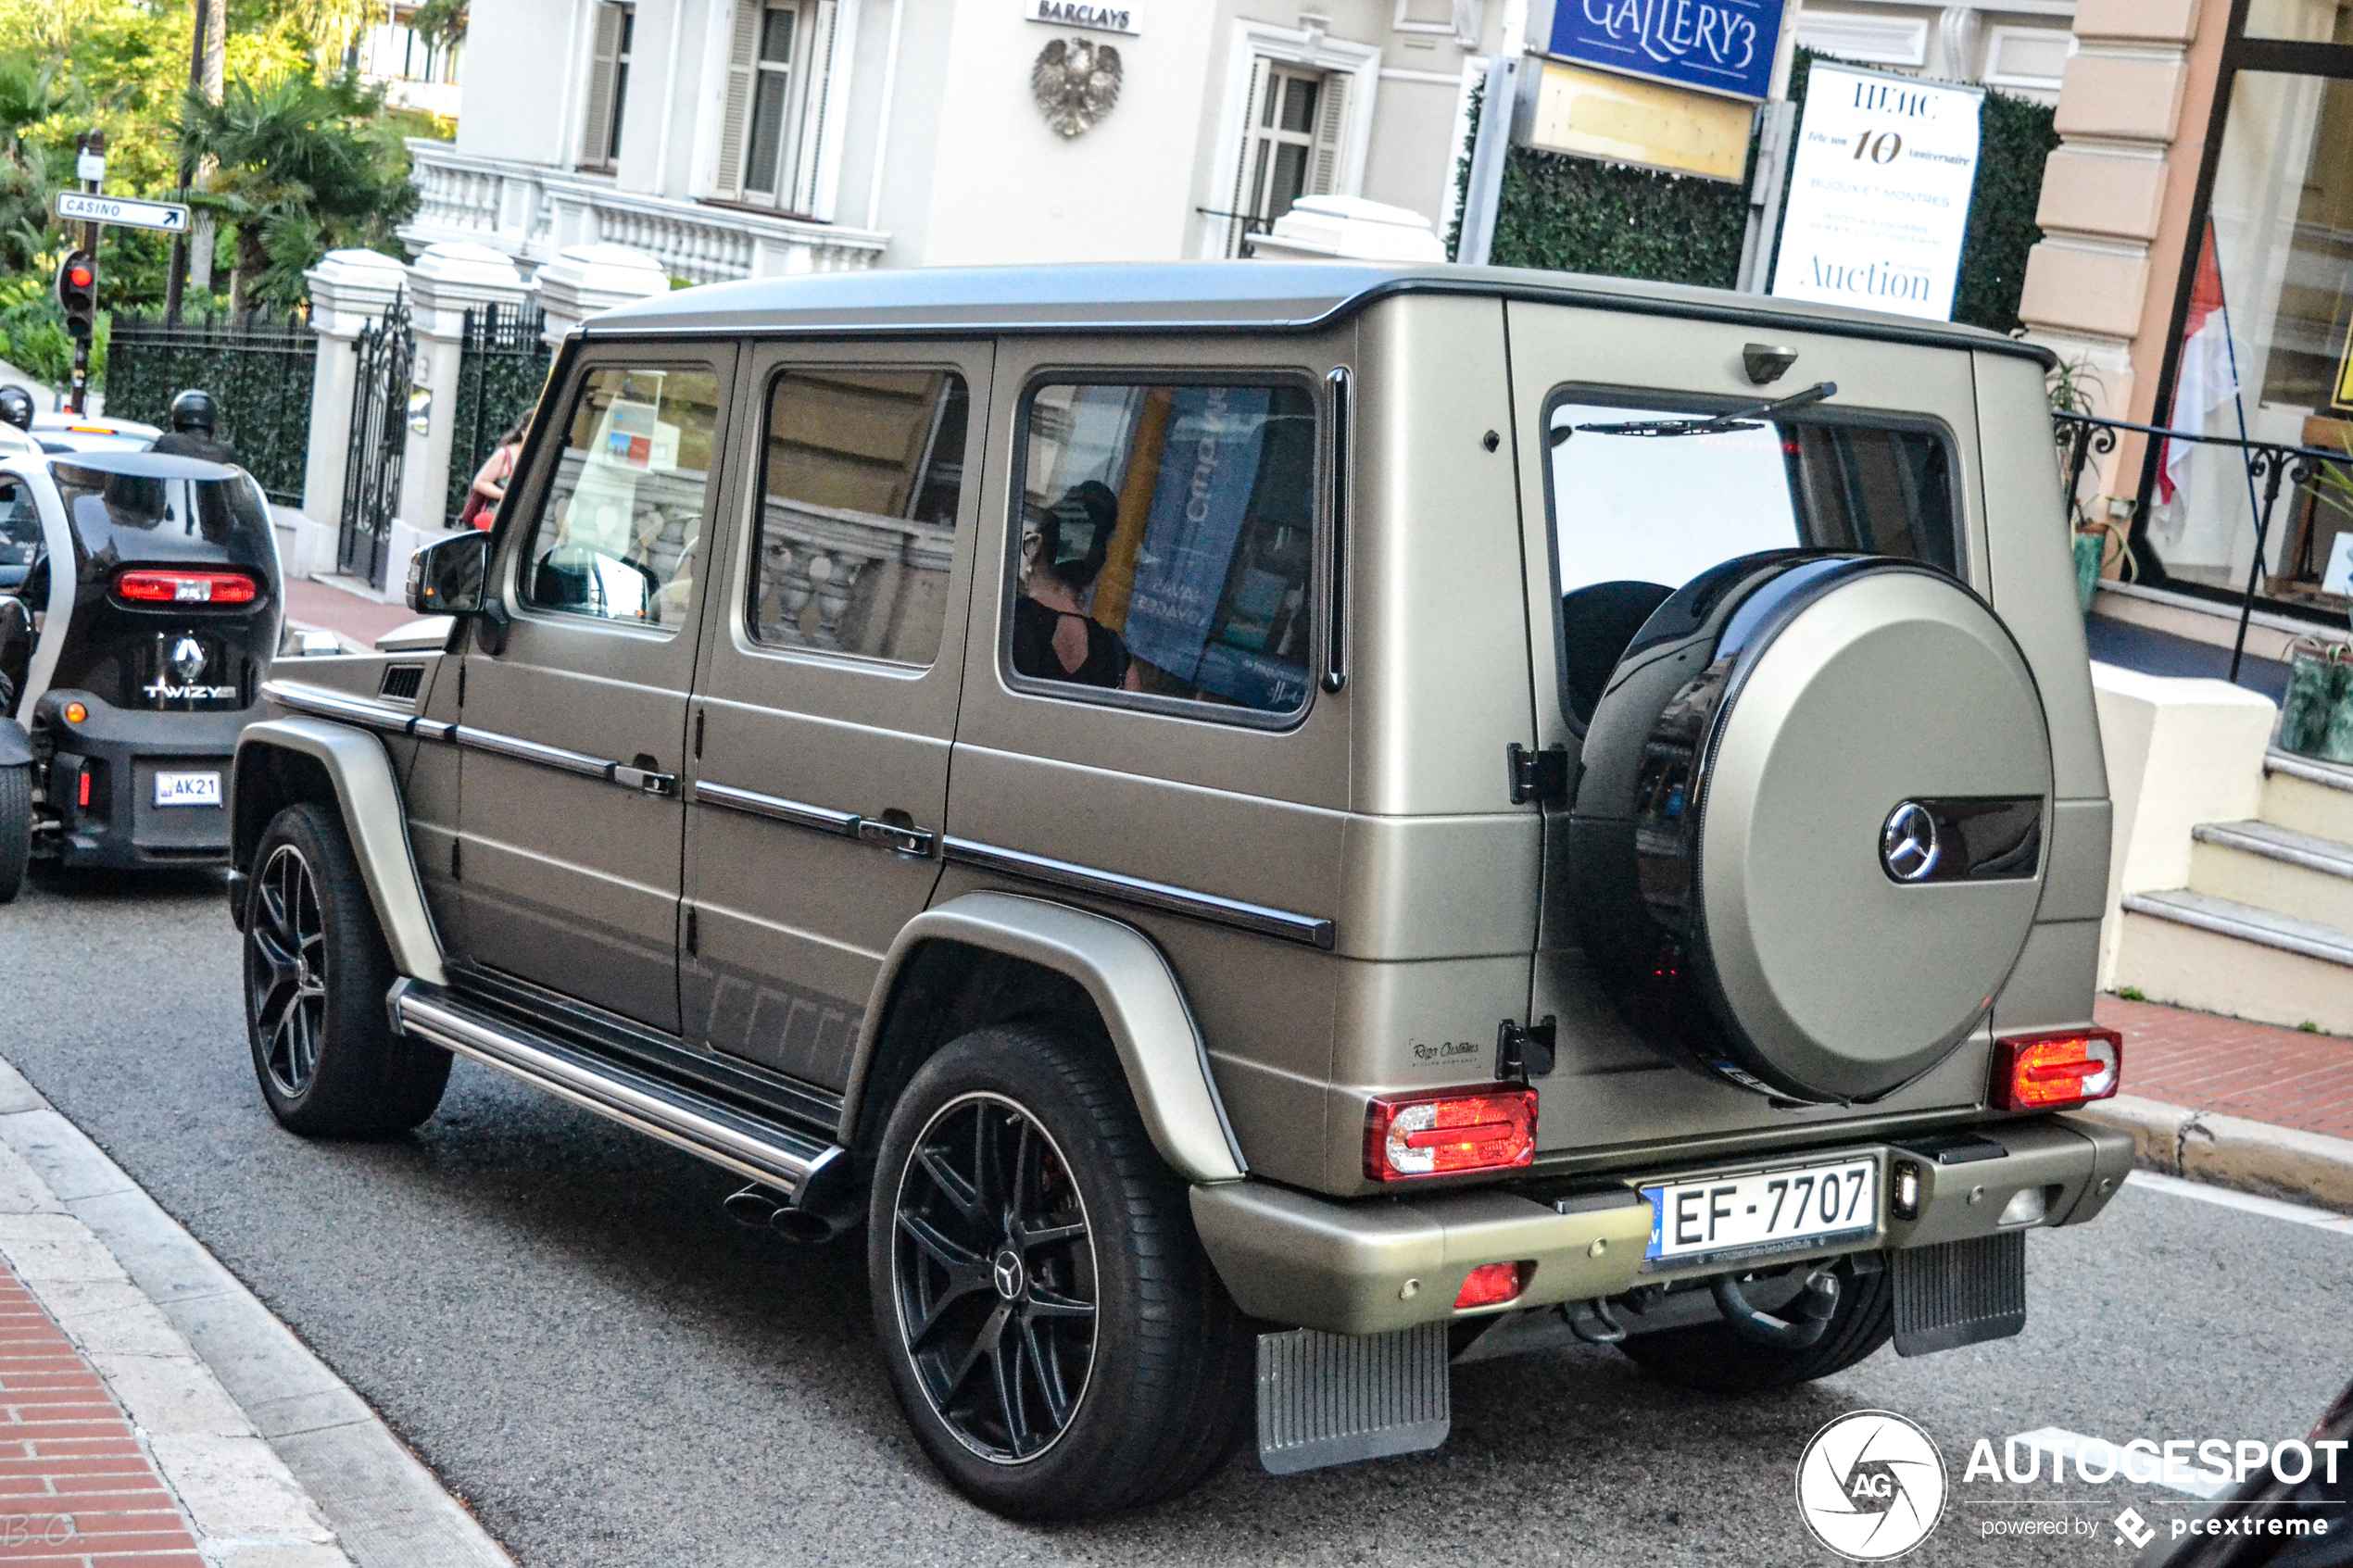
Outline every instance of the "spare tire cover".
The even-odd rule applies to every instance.
[[[1991,608],[1953,577],[1906,561],[1780,551],[1725,563],[1667,599],[1629,646],[1592,717],[1571,823],[1571,896],[1593,972],[1640,1031],[1743,1086],[1795,1101],[1848,1103],[1880,1098],[1931,1070],[1971,1034],[2019,959],[2040,897],[2052,782],[2049,741],[2038,692],[2021,652]]]

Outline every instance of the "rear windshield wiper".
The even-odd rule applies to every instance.
[[[1759,428],[1762,423],[1836,395],[1836,383],[1823,382],[1792,395],[1728,411],[1709,417],[1584,424],[1554,430],[1551,445],[1557,445],[1574,432],[1644,437],[1671,437],[1723,433]]]

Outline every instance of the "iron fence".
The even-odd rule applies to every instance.
[[[353,344],[357,361],[338,545],[339,568],[383,589],[385,585],[389,530],[398,503],[408,430],[408,400],[415,371],[416,345],[410,312],[404,296],[396,296],[381,320],[362,329]]]
[[[299,314],[279,319],[258,314],[178,320],[118,313],[112,320],[105,389],[107,414],[169,427],[169,405],[179,391],[197,387],[211,394],[219,409],[220,437],[235,447],[244,465],[276,502],[298,504],[304,485],[316,358],[316,333]]]
[[[544,313],[535,307],[494,303],[482,309],[467,309],[463,319],[459,379],[454,408],[446,508],[447,526],[455,527],[473,477],[509,428],[536,403],[551,360],[551,351],[543,339]]]
[[[2135,433],[2156,439],[2239,449],[2242,455],[2256,534],[2245,589],[2238,595],[2239,615],[2229,679],[2238,680],[2254,603],[2270,570],[2266,557],[2277,500],[2284,483],[2300,489],[2314,483],[2324,465],[2333,464],[2353,476],[2353,453],[2187,432],[2082,414],[2054,413],[2055,442],[2066,456],[2063,483],[2071,525],[2081,521],[2080,485],[2090,456],[2113,452],[2122,433]]]

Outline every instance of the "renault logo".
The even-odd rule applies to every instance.
[[[1900,802],[1886,820],[1881,838],[1881,856],[1885,872],[1899,883],[1917,883],[1929,877],[1938,866],[1941,849],[1934,816],[1918,801]]]
[[[183,636],[173,647],[170,654],[170,663],[183,684],[194,684],[203,671],[207,662],[207,656],[200,643],[193,636]]]

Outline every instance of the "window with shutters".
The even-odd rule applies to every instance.
[[[610,169],[617,158],[623,119],[634,40],[635,6],[600,0],[596,11],[587,105],[580,162],[583,168]]]
[[[814,207],[819,131],[824,109],[824,77],[838,6],[836,0],[737,0],[733,18],[729,78],[722,123],[715,195],[806,213]]]
[[[1262,59],[1256,62],[1227,251],[1232,256],[1246,255],[1248,236],[1265,232],[1303,195],[1330,194],[1337,188],[1351,78],[1345,73],[1327,73]]]

